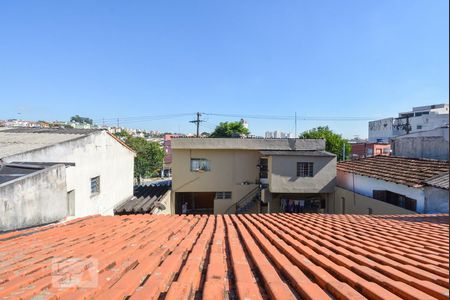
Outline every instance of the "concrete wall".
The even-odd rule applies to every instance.
[[[325,139],[282,139],[238,138],[175,138],[171,140],[171,145],[172,149],[198,149],[221,150],[257,150],[255,151],[264,150],[325,150]]]
[[[222,213],[237,201],[257,186],[256,182],[259,176],[259,170],[257,167],[260,155],[258,151],[232,150],[203,150],[173,149],[172,171],[173,175],[172,188],[174,193],[181,192],[209,192],[232,191],[232,200],[214,200],[214,213]],[[202,158],[210,160],[210,171],[204,172],[191,172],[190,167],[190,158]],[[253,184],[243,186],[242,182],[250,182]]]
[[[57,221],[66,217],[68,210],[66,180],[66,169],[64,165],[54,165],[54,166],[44,169],[5,183],[0,185],[0,231],[12,230],[17,229],[45,224]]]
[[[442,189],[433,187],[425,187],[425,197],[426,201],[425,206],[425,213],[449,213],[449,190]]]
[[[386,214],[414,214],[415,212],[381,201],[362,195],[340,187],[336,187],[335,192],[328,198],[326,207],[328,213],[343,214],[369,214],[369,207],[373,214],[383,215]],[[343,203],[345,200],[345,206]]]
[[[415,158],[424,158],[444,160],[449,160],[449,142],[442,137],[411,137],[407,138],[396,139],[392,142],[393,144],[393,155],[398,156],[408,157]]]
[[[387,118],[378,120],[372,121],[370,121],[368,125],[369,129],[368,134],[368,141],[371,142],[377,142],[377,139],[381,139],[382,142],[388,142],[390,137],[391,138],[394,134],[394,129],[393,125],[394,121],[394,118]]]
[[[424,158],[444,160],[449,160],[449,128],[438,128],[433,130],[414,133],[395,138],[392,142],[393,155],[399,156],[419,158]]]
[[[326,193],[334,191],[336,175],[336,157],[320,156],[272,156],[269,162],[269,190],[273,193]],[[311,162],[314,164],[313,169],[313,177],[297,177],[297,162]]]
[[[417,200],[417,212],[421,213],[425,212],[425,194],[424,189],[419,188],[407,187],[409,186],[394,183],[365,176],[362,176],[337,170],[337,186],[357,193],[367,197],[372,198],[373,194],[373,190],[385,190],[393,192]]]
[[[449,123],[449,117],[448,112],[445,114],[437,114],[432,112],[428,115],[424,115],[410,118],[411,129],[411,133],[419,132],[422,131],[427,130],[431,130],[445,125]],[[422,126],[420,127],[418,129],[418,126]]]
[[[21,161],[26,162],[66,162],[75,163],[75,167],[70,167],[66,169],[67,192],[75,189],[75,216],[80,217],[95,214],[111,215],[115,206],[133,195],[133,185],[134,153],[125,147],[107,133],[107,132],[102,131],[92,134],[86,137],[54,145],[46,148],[4,158],[5,162]],[[100,175],[100,193],[91,196],[90,185],[90,179]]]

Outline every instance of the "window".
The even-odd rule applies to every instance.
[[[202,171],[210,171],[210,164],[209,160],[205,159],[200,159],[195,158],[191,159],[191,171],[195,172]]]
[[[100,193],[100,176],[96,176],[98,177],[91,178],[91,194],[95,194]]]
[[[414,199],[409,198],[403,195],[402,195],[392,192],[384,190],[373,190],[373,198],[390,204],[404,208],[409,210],[416,211],[417,201]]]
[[[421,130],[422,129],[422,125],[417,125],[416,129],[417,127],[417,130]]]
[[[232,197],[232,192],[216,192],[216,199],[231,199]]]
[[[297,162],[297,176],[300,177],[313,177],[313,163],[311,162]]]
[[[260,170],[260,178],[268,178],[268,159],[266,158],[261,158],[260,161],[260,166],[259,164]]]

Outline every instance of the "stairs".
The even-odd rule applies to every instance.
[[[252,190],[234,204],[229,207],[225,212],[227,214],[237,213],[235,214],[243,213],[257,213],[258,211],[258,204],[260,196],[260,189],[258,185],[257,187]]]

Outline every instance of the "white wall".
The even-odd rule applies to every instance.
[[[69,167],[66,169],[67,191],[75,190],[75,216],[80,217],[95,214],[102,214],[106,215],[113,214],[113,208],[118,204],[133,194],[134,153],[125,147],[112,137],[106,131],[99,131],[82,138],[58,144],[42,149],[4,158],[5,162],[21,161],[36,162],[64,162],[75,163],[75,167]],[[90,179],[100,175],[100,193],[93,196],[90,191]]]
[[[436,128],[441,127],[449,123],[449,115],[447,114],[437,114],[431,113],[428,115],[424,115],[416,117],[412,117],[410,118],[411,130],[412,128],[411,133],[427,130],[431,130]],[[420,129],[417,128],[418,125],[423,127]]]
[[[66,198],[66,169],[64,165],[55,165],[50,167],[4,183],[0,185],[0,231],[12,230],[45,224],[61,220],[66,217],[68,208]]]
[[[423,189],[419,188],[408,187],[408,186],[386,181],[341,171],[337,170],[337,186],[341,187],[343,188],[371,198],[373,197],[373,190],[385,190],[393,192],[416,200],[417,204],[416,208],[417,212],[422,213],[425,211],[425,193]]]
[[[427,212],[425,213],[448,213],[449,211],[449,190],[432,187],[431,186],[425,188],[426,203],[425,207],[426,207],[425,211]]]
[[[394,118],[390,117],[392,118],[387,118],[373,121],[369,122],[368,126],[369,128],[368,137],[368,141],[371,142],[377,142],[377,139],[381,139],[382,142],[388,142],[389,138],[393,137],[394,133],[393,122],[394,122]]]

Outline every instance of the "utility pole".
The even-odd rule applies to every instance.
[[[205,122],[205,121],[200,119],[200,118],[202,114],[199,112],[197,112],[196,115],[196,120],[188,121],[191,123],[195,123],[196,125],[196,137],[199,137],[200,136],[199,127],[201,122]]]
[[[119,118],[117,118],[117,128],[119,128],[120,127]]]
[[[294,138],[297,138],[297,114],[295,111],[295,118],[294,116],[295,120],[295,133]]]

